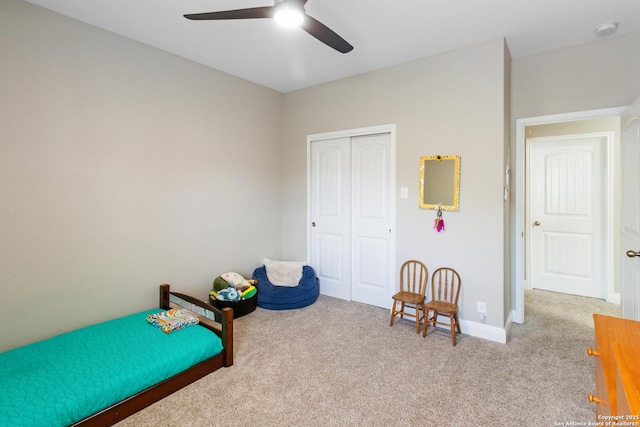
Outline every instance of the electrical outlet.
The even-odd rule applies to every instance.
[[[486,314],[486,303],[482,302],[477,302],[477,309],[478,313],[482,313]]]
[[[486,303],[482,302],[477,302],[477,311],[479,320],[484,321],[484,320],[486,317],[487,312],[486,311]]]

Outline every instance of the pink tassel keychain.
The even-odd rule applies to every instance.
[[[443,219],[442,218],[442,209],[441,211],[440,206],[438,203],[438,208],[437,217],[434,222],[434,226],[433,228],[438,232],[445,230],[445,224]]]

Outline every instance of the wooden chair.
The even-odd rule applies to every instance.
[[[461,280],[459,275],[454,269],[444,267],[436,269],[432,275],[431,288],[431,296],[432,300],[424,305],[425,317],[423,337],[426,336],[428,323],[436,327],[437,324],[450,326],[453,345],[456,346],[456,332],[461,333],[458,317],[458,301],[461,284]],[[449,316],[449,322],[438,322],[438,315]],[[434,314],[430,317],[428,317],[431,310]]]
[[[399,314],[402,319],[404,316],[415,317],[416,321],[416,333],[420,333],[420,321],[427,318],[424,315],[424,303],[428,280],[428,271],[426,267],[422,262],[414,260],[404,262],[400,270],[400,285],[399,292],[393,295],[393,304],[390,322],[390,326],[393,326],[395,316]],[[407,309],[411,309],[415,312],[408,312]],[[400,309],[396,308],[400,302]]]

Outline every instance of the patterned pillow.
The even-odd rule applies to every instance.
[[[219,277],[222,277],[228,284],[237,288],[249,286],[249,284],[244,277],[239,274],[235,272],[228,272],[223,274]]]
[[[188,311],[184,309],[170,309],[170,310],[154,314],[147,315],[146,319],[150,324],[168,334],[173,331],[182,329],[185,327],[198,324],[200,319],[188,313]]]

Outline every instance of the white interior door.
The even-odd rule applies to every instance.
[[[622,259],[622,274],[621,295],[622,317],[640,321],[640,97],[621,116],[622,143],[621,147],[622,159],[622,211],[621,220],[622,224],[621,239],[622,252],[626,254]]]
[[[310,214],[311,220],[310,247],[310,263],[316,272],[320,283],[320,292],[325,295],[347,300],[351,300],[351,168],[351,158],[350,137],[312,141],[310,149]]]
[[[310,228],[309,259],[319,278],[321,294],[348,300],[352,300],[386,308],[390,307],[391,295],[394,285],[393,276],[395,257],[393,234],[394,208],[393,184],[394,178],[393,131],[375,131],[365,129],[351,131],[353,135],[336,137],[336,133],[309,136],[309,216]]]
[[[390,142],[390,134],[386,133],[352,138],[352,235],[352,298],[356,301],[380,307],[388,307],[390,303],[389,285],[393,283],[393,264],[389,256],[391,243],[392,219],[392,190],[390,176],[391,167]]]
[[[599,298],[605,298],[606,290],[604,274],[606,264],[604,231],[605,175],[605,150],[607,140],[605,136],[567,136],[548,138],[534,138],[528,140],[529,156],[529,207],[530,269],[531,287],[553,291]]]

